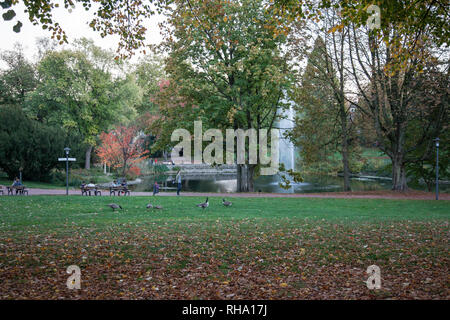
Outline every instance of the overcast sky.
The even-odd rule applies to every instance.
[[[0,31],[1,37],[0,50],[9,50],[13,48],[15,42],[21,43],[24,47],[26,56],[30,59],[34,59],[36,52],[36,47],[35,42],[37,37],[51,37],[51,31],[43,30],[41,26],[35,26],[30,22],[26,13],[24,13],[25,6],[20,2],[14,9],[17,15],[12,21],[5,21],[0,18]],[[54,9],[54,20],[59,22],[68,37],[69,45],[74,39],[83,37],[90,38],[94,40],[96,44],[104,48],[117,49],[118,36],[114,35],[101,38],[98,32],[93,31],[87,24],[93,19],[93,14],[84,10],[79,3],[70,14],[64,7]],[[161,16],[153,16],[145,25],[147,28],[147,42],[153,44],[161,42],[161,37],[158,25],[164,18]],[[19,19],[23,24],[20,33],[15,33],[12,29]]]

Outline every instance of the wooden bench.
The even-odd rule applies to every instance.
[[[117,191],[117,194],[119,197],[122,192],[123,194],[124,195],[131,195],[129,190],[128,187],[124,186],[114,186],[116,187],[111,187],[109,188],[110,192],[110,196],[115,194]]]
[[[95,196],[101,196],[101,191],[97,189],[99,188],[97,186],[93,187],[82,186],[80,187],[81,191],[81,195],[91,196],[91,192],[93,192]]]
[[[175,190],[178,188],[174,187],[161,187],[160,185],[159,189],[162,190]]]
[[[7,188],[8,195],[14,195],[14,190],[16,191],[15,194],[24,195],[24,194],[28,195],[28,189],[27,191],[26,186],[11,186]]]

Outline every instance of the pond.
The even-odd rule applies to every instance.
[[[260,176],[255,181],[254,189],[257,191],[272,193],[307,193],[330,192],[338,192],[343,191],[343,178],[334,176],[316,175],[305,176],[303,183],[293,183],[288,191],[279,186],[279,176]],[[194,192],[209,192],[232,193],[237,191],[237,182],[234,175],[230,174],[228,175],[211,175],[183,176],[183,191]],[[351,187],[353,191],[363,191],[386,190],[391,189],[391,180],[385,178],[381,179],[373,177],[368,177],[364,178],[351,178]],[[152,186],[155,180],[153,176],[141,177],[143,182],[132,187],[136,191],[152,191]],[[173,182],[174,176],[160,176],[156,178],[159,184],[169,189],[163,191],[175,191],[177,185]],[[415,185],[409,184],[410,187],[417,190],[424,190],[427,188],[423,185]],[[440,187],[441,192],[449,188],[444,185]]]

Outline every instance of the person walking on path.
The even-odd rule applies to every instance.
[[[180,192],[182,188],[181,170],[182,169],[179,169],[176,176],[177,188],[177,194],[179,197],[180,193]]]
[[[153,196],[158,193],[159,193],[159,186],[157,182],[155,181],[153,188]]]

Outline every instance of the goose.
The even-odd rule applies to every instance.
[[[228,207],[232,205],[232,202],[228,201],[225,201],[224,197],[222,201],[222,202],[225,207]]]
[[[197,204],[197,207],[201,207],[203,209],[207,208],[209,206],[208,197],[207,197],[205,202],[200,204]]]
[[[160,205],[155,205],[154,208],[157,209],[162,209],[164,208]]]
[[[114,203],[109,204],[107,205],[113,209],[114,212],[116,209],[123,209],[121,206]]]
[[[147,210],[148,209],[152,209],[153,207],[154,206],[150,203],[146,205]]]

